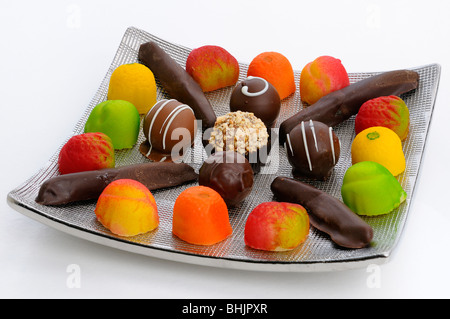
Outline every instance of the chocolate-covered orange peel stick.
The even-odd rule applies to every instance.
[[[303,109],[280,124],[280,145],[286,141],[286,135],[297,125],[303,121],[307,121],[312,120],[321,122],[331,127],[338,125],[352,116],[357,114],[361,105],[367,101],[381,96],[400,95],[410,91],[418,87],[419,77],[417,72],[410,70],[397,70],[383,73],[370,77],[354,83],[339,90],[333,92],[323,97],[315,103]]]
[[[197,180],[198,175],[190,165],[184,163],[162,162],[150,162],[100,170],[88,171],[55,176],[45,181],[40,188],[36,201],[40,205],[62,205],[74,202],[97,199],[105,188],[113,181],[121,179],[131,179],[140,182],[150,190],[153,190],[177,186],[188,182]]]
[[[186,72],[186,70],[171,57],[159,46],[154,42],[148,42],[141,45],[139,49],[139,60],[151,70],[159,81],[170,97],[177,100],[182,103],[186,104],[193,109],[197,119],[202,121],[202,126],[203,130],[214,126],[216,119],[215,113],[208,99],[207,99],[198,83]]]
[[[280,201],[284,201],[299,204],[303,206],[307,209],[310,219],[311,225],[329,235],[332,241],[338,245],[345,248],[356,249],[367,247],[373,239],[373,229],[364,221],[343,203],[334,197],[318,189],[313,186],[288,177],[276,177],[271,185],[271,189],[275,196]]]

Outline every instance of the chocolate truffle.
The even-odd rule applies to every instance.
[[[267,128],[271,128],[273,127],[280,112],[281,103],[279,94],[278,93],[274,86],[264,79],[259,77],[252,77],[250,76],[235,87],[231,95],[230,102],[230,110],[233,112],[237,111],[250,112],[254,113],[254,115],[263,121]]]
[[[338,161],[340,154],[340,141],[332,129],[323,123],[310,120],[311,121],[302,122],[292,129],[286,137],[286,150],[289,161],[293,168],[293,175],[296,177],[304,177],[316,180],[327,180],[331,174],[333,168]]]
[[[183,155],[188,147],[194,143],[197,127],[196,119],[193,110],[187,105],[173,99],[169,100],[164,99],[156,103],[145,116],[143,126],[143,132],[147,140],[142,143],[140,149],[141,153],[150,159],[156,161],[174,161]]]
[[[242,202],[249,194],[252,188],[254,179],[252,167],[246,158],[242,155],[233,151],[228,151],[224,152],[217,152],[206,159],[199,171],[199,185],[210,187],[219,193],[229,207],[235,206]]]

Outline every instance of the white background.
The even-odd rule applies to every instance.
[[[450,30],[450,1],[349,1],[218,1],[183,0],[147,1],[20,1],[0,0],[0,65],[1,149],[0,268],[0,297],[7,298],[444,298],[450,297],[450,219],[448,205],[449,159],[449,86],[450,50],[448,34]],[[320,55],[331,55],[340,58],[349,72],[382,71],[438,63],[442,65],[442,75],[431,128],[415,196],[403,235],[390,261],[380,267],[379,287],[369,285],[371,272],[366,269],[320,273],[273,273],[230,270],[184,264],[137,255],[106,247],[73,237],[25,217],[6,204],[6,194],[42,167],[73,129],[105,76],[124,32],[128,26],[135,26],[169,41],[192,48],[207,44],[223,46],[241,62],[248,62],[259,53],[270,50],[283,53],[297,70]],[[74,263],[81,269],[80,288],[69,288],[66,282],[69,275],[66,268]]]

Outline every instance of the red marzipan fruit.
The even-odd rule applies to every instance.
[[[58,165],[59,163],[59,171],[61,174],[65,174],[109,168],[115,167],[115,157],[114,148],[111,139],[103,133],[94,133],[86,133],[74,136],[68,140],[59,153]]]
[[[356,134],[370,127],[378,126],[382,126],[390,129],[397,133],[401,140],[406,139],[409,131],[410,120],[409,115],[409,110],[404,101],[400,98],[396,96],[385,96],[366,101],[361,107],[355,118],[355,132]]]

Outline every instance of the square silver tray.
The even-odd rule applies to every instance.
[[[407,167],[399,179],[408,196],[406,202],[393,212],[384,216],[364,218],[374,228],[374,238],[371,246],[363,249],[343,249],[335,245],[326,235],[312,228],[307,241],[292,251],[286,252],[269,252],[254,250],[245,246],[243,237],[246,218],[253,208],[262,202],[275,200],[269,186],[276,176],[293,176],[283,146],[275,146],[271,153],[271,161],[255,178],[255,182],[251,195],[238,207],[229,211],[233,234],[228,239],[215,245],[205,247],[188,244],[172,235],[172,207],[177,196],[185,189],[197,183],[192,183],[169,189],[154,191],[160,217],[160,226],[152,232],[130,238],[122,238],[111,233],[96,220],[94,212],[95,201],[72,204],[59,207],[45,207],[34,202],[42,182],[58,174],[57,161],[60,148],[37,173],[8,194],[7,199],[10,206],[22,214],[66,233],[107,246],[139,254],[180,262],[208,266],[259,271],[294,271],[298,272],[333,271],[364,267],[370,264],[382,264],[388,260],[403,230],[411,204],[432,117],[441,69],[437,63],[411,69],[420,73],[420,83],[417,89],[402,96],[409,108],[411,124],[409,136],[403,143]],[[93,107],[106,99],[110,76],[119,65],[136,62],[139,46],[147,41],[155,41],[183,67],[191,49],[171,43],[131,26],[126,31],[110,67],[100,87],[73,131],[73,135],[82,133],[87,119]],[[313,182],[312,184],[339,199],[343,176],[351,163],[350,147],[354,136],[354,116],[334,129],[341,142],[341,156],[330,179],[325,182]],[[233,88],[229,87],[206,94],[218,116],[229,112],[229,98]],[[139,146],[144,138],[142,130],[138,142],[133,149],[116,151],[116,166],[149,161],[139,153]],[[276,127],[284,120],[301,109],[302,105],[297,87],[296,93],[282,101],[282,108]],[[198,171],[206,156],[200,136],[187,156],[184,160]],[[349,73],[351,84],[380,72]],[[245,79],[248,65],[240,63],[240,80]],[[158,83],[158,100],[168,96]],[[295,71],[297,86],[301,71]]]

